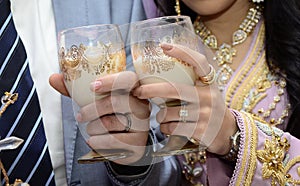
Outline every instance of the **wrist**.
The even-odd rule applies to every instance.
[[[230,111],[231,110],[227,109],[222,125],[222,126],[219,130],[219,132],[215,139],[213,143],[209,146],[208,151],[215,154],[220,155],[224,155],[228,153],[231,149],[232,145],[231,138],[231,136],[234,136],[238,130],[238,128],[235,117]]]
[[[225,160],[231,162],[235,162],[237,158],[239,150],[240,140],[240,130],[237,130],[235,134],[231,136],[230,137],[230,150],[225,154],[220,156],[220,158],[224,159]]]
[[[140,159],[132,163],[128,164],[121,164],[114,162],[110,161],[109,163],[113,171],[120,175],[136,175],[140,174],[144,172],[149,168],[153,161],[153,157],[152,156],[153,150],[152,148],[153,144],[153,140],[151,135],[149,133],[148,137],[147,142],[145,146],[145,149],[141,158]]]

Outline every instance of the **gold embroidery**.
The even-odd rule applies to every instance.
[[[272,140],[266,140],[265,143],[264,150],[258,150],[257,153],[257,159],[263,163],[262,172],[262,177],[265,179],[271,178],[271,185],[277,185],[275,184],[283,185],[285,185],[284,184],[286,180],[286,176],[284,173],[284,166],[283,162],[285,157],[285,155],[288,150],[290,146],[290,145],[286,138],[281,139],[280,137],[274,134],[273,136],[272,134]]]
[[[238,176],[237,180],[236,185],[251,185],[251,184],[256,167],[256,158],[257,138],[257,129],[255,126],[254,122],[249,113],[243,112],[242,111],[242,116],[245,123],[244,128],[245,126],[245,131],[244,144],[250,146],[245,146],[244,150],[241,164],[241,168],[237,176]],[[250,153],[249,154],[248,149],[250,149]]]
[[[271,82],[267,80],[268,68],[264,60],[258,65],[262,65],[258,67],[257,66],[257,71],[251,74],[248,79],[251,79],[251,84],[250,82],[244,83],[244,87],[241,89],[245,91],[239,96],[240,98],[238,103],[238,107],[247,112],[251,113],[253,109],[257,104],[260,101],[268,95],[265,93],[265,90],[271,87]],[[240,99],[243,97],[245,99]]]
[[[238,110],[242,109],[241,104],[235,103],[237,101],[243,101],[238,99],[240,98],[235,97],[237,90],[243,82],[251,69],[257,62],[258,58],[263,58],[259,56],[265,52],[263,48],[264,44],[264,32],[265,28],[263,23],[260,27],[259,34],[258,32],[258,37],[253,47],[253,49],[243,67],[240,71],[237,72],[232,81],[233,82],[229,84],[228,89],[226,92],[225,99],[226,105],[231,106],[231,108]],[[237,106],[240,105],[239,107]]]
[[[232,99],[232,101],[231,106],[232,106],[238,110],[244,110],[243,108],[245,100],[245,99],[253,87],[255,87],[257,80],[258,82],[259,77],[261,77],[263,72],[263,67],[265,63],[265,52],[261,48],[257,54],[262,54],[262,55],[259,59],[255,58],[256,64],[252,64],[252,66],[246,66],[244,70],[245,75],[247,75],[247,77],[244,77],[242,82],[239,82],[239,87],[236,88],[236,93],[238,92]],[[253,102],[252,105],[249,107],[253,107]],[[263,98],[259,98],[257,99],[261,99]],[[248,71],[252,70],[251,71],[251,72]],[[254,68],[256,69],[251,69]]]
[[[252,110],[257,104],[260,101],[268,95],[265,92],[267,89],[271,87],[271,83],[272,82],[268,81],[267,76],[269,72],[268,68],[266,63],[262,63],[262,67],[258,68],[258,72],[253,73],[256,74],[251,77],[252,78],[253,76],[254,81],[252,81],[251,86],[249,83],[247,89],[245,92],[250,92],[245,95],[246,100],[241,100],[241,102],[240,104],[244,110],[247,112],[252,112]],[[246,106],[245,103],[242,102],[246,102]],[[241,104],[243,104],[243,106],[241,105]]]
[[[291,175],[289,174],[287,174],[291,167],[295,165],[296,163],[300,163],[300,156],[298,156],[292,159],[287,163],[285,167],[284,172],[286,175],[286,177],[287,181],[285,182],[290,183],[296,185],[296,184],[299,185],[300,183],[300,179],[297,180],[293,179]],[[297,168],[298,175],[300,178],[300,167]]]
[[[295,180],[292,176],[292,175],[287,173],[291,167],[300,162],[300,156],[297,157],[291,160],[285,165],[284,162],[286,158],[286,154],[290,148],[290,144],[286,138],[281,138],[273,132],[271,141],[267,139],[265,142],[265,145],[263,150],[258,150],[257,153],[257,159],[263,163],[262,172],[262,177],[265,179],[271,178],[271,184],[272,186],[279,185],[284,185],[287,183],[296,184],[300,184],[300,180]],[[298,170],[299,172],[299,168],[298,166]]]
[[[286,107],[282,112],[282,114],[276,117],[271,117],[271,113],[276,109],[276,105],[283,99],[281,99],[284,95],[284,91],[286,83],[284,78],[279,78],[271,73],[266,63],[265,56],[263,40],[264,39],[262,31],[264,30],[264,26],[262,25],[258,36],[258,40],[252,50],[253,51],[248,58],[244,65],[238,73],[235,76],[232,82],[229,86],[226,95],[226,104],[232,108],[238,110],[243,110],[250,113],[256,112],[253,110],[260,101],[267,97],[267,91],[272,85],[273,82],[277,89],[277,93],[274,97],[273,101],[265,108],[258,109],[257,113],[254,114],[269,122],[274,125],[282,124],[289,113],[290,106],[288,103]],[[253,62],[249,60],[254,59]]]
[[[283,124],[284,120],[288,115],[290,107],[289,103],[283,111],[281,115],[276,118],[270,118],[271,114],[276,108],[276,105],[283,99],[281,99],[284,95],[284,89],[286,85],[286,82],[284,78],[280,78],[271,74],[268,67],[266,63],[262,63],[261,66],[256,68],[258,71],[252,73],[250,79],[255,79],[249,83],[245,83],[241,89],[248,93],[246,95],[241,94],[239,100],[242,100],[238,103],[238,107],[240,107],[247,112],[254,114],[253,108],[257,105],[259,101],[260,101],[267,96],[266,90],[270,88],[273,82],[277,89],[277,93],[274,97],[272,102],[271,102],[266,109],[260,108],[255,115],[265,120],[269,120],[272,125]],[[244,99],[241,98],[245,96]]]

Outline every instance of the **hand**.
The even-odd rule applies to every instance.
[[[141,100],[131,95],[130,91],[138,86],[138,79],[136,74],[132,72],[127,71],[119,73],[108,75],[100,78],[91,84],[91,90],[98,94],[105,94],[109,95],[105,97],[81,108],[76,118],[79,123],[88,123],[87,128],[87,132],[90,137],[87,141],[87,144],[93,149],[125,149],[134,152],[134,155],[127,158],[117,160],[114,162],[121,164],[129,164],[138,161],[144,154],[146,143],[147,143],[149,127],[149,118],[150,112],[148,100]],[[57,90],[64,95],[68,95],[65,87],[63,83],[61,75],[55,74],[50,77],[50,84]],[[128,124],[128,116],[131,121],[131,127],[128,132],[124,130]]]
[[[64,78],[62,74],[55,73],[57,74],[52,74],[49,79],[49,84],[57,91],[63,95],[66,96],[70,97],[69,93],[68,92],[64,83],[63,77]]]
[[[162,132],[168,135],[178,135],[185,136],[189,139],[192,138],[197,140],[201,144],[206,146],[210,152],[222,155],[227,153],[230,149],[230,136],[236,132],[237,126],[234,117],[226,106],[224,101],[220,92],[215,84],[208,85],[203,83],[199,78],[195,84],[195,86],[171,83],[169,82],[152,84],[142,85],[135,90],[133,94],[142,99],[147,99],[157,97],[169,99],[179,99],[188,103],[187,104],[184,109],[188,111],[188,115],[183,121],[178,112],[183,108],[179,106],[175,107],[169,107],[161,108],[157,115],[157,119],[160,124],[160,128]],[[196,74],[200,77],[207,75],[211,70],[205,56],[184,46],[176,45],[162,44],[161,46],[165,54],[179,59],[187,63],[192,66]]]

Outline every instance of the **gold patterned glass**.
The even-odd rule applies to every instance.
[[[90,83],[94,81],[99,77],[123,71],[126,69],[126,57],[123,40],[118,26],[111,24],[105,24],[101,25],[92,25],[73,28],[61,31],[58,36],[59,54],[59,60],[61,72],[63,73],[65,85],[73,101],[73,108],[75,115],[80,108],[108,95],[99,95],[90,90]],[[103,161],[116,159],[126,157],[126,152],[121,150],[120,151],[114,150],[113,152],[107,149],[95,149],[78,160],[83,163],[88,162]],[[86,133],[86,127],[89,123],[79,123],[78,126],[86,141],[90,136]]]
[[[200,52],[197,37],[194,32],[193,24],[188,16],[168,16],[166,17],[162,17],[150,19],[133,23],[131,23],[131,49],[134,67],[136,72],[138,75],[141,84],[148,84],[164,82],[168,82],[182,84],[195,85],[196,75],[192,67],[183,61],[177,59],[164,54],[160,46],[161,43],[177,44],[182,45]],[[154,156],[163,156],[179,154],[195,151],[198,149],[198,145],[192,144],[184,137],[175,135],[171,135],[163,149],[154,152]],[[155,98],[151,98],[151,102],[159,106],[160,108],[167,107],[181,106],[186,105],[185,101],[173,99]]]

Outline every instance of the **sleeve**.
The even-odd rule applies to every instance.
[[[233,111],[234,114],[241,132],[240,147],[238,157],[233,175],[230,181],[230,185],[261,185],[259,186],[268,185],[300,185],[300,140],[285,132],[248,113],[244,112]]]

